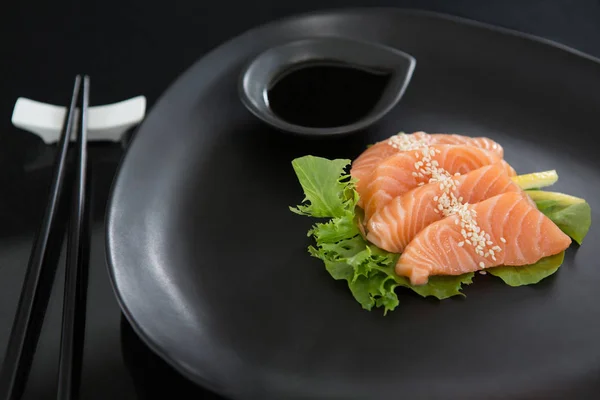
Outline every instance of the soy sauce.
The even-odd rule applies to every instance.
[[[269,106],[274,113],[287,122],[305,127],[322,128],[336,127],[354,123],[366,116],[371,112],[380,99],[391,77],[391,71],[361,69],[344,64],[328,62],[322,63],[301,64],[281,75],[267,91]]]

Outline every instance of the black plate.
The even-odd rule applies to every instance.
[[[373,9],[308,15],[277,22],[251,31],[219,47],[194,65],[169,88],[142,125],[122,164],[109,209],[108,254],[114,286],[122,308],[135,329],[155,351],[191,379],[233,399],[469,399],[596,398],[600,388],[600,300],[600,268],[596,253],[600,231],[593,225],[582,248],[571,248],[559,273],[532,287],[511,288],[488,276],[477,276],[475,283],[466,289],[467,298],[433,301],[402,293],[400,307],[388,316],[362,310],[343,284],[330,278],[321,263],[307,254],[309,219],[292,214],[287,208],[303,198],[290,164],[294,157],[310,154],[332,157],[356,157],[367,144],[401,131],[454,132],[491,137],[505,146],[507,160],[521,173],[557,168],[561,178],[555,189],[588,199],[594,211],[600,209],[599,160],[594,142],[598,131],[597,109],[600,104],[600,63],[595,59],[557,45],[483,25],[430,14],[384,9]],[[237,76],[250,59],[271,46],[315,35],[330,35],[374,41],[409,52],[418,60],[413,79],[400,105],[369,131],[341,139],[305,140],[271,129],[246,110],[237,97]]]

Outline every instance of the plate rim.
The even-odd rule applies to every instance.
[[[375,14],[389,12],[424,18],[430,18],[450,22],[512,37],[562,51],[581,59],[591,62],[600,68],[600,58],[565,44],[533,34],[497,25],[447,13],[413,8],[397,7],[366,7],[325,8],[321,10],[297,13],[271,20],[248,29],[212,47],[176,76],[156,100],[149,111],[146,118],[136,129],[127,147],[131,147],[138,139],[138,134],[145,126],[147,117],[161,104],[174,85],[191,71],[198,63],[214,54],[223,47],[244,37],[253,35],[257,31],[264,30],[277,25],[282,25],[295,20],[336,15],[356,15],[362,12]],[[114,240],[114,227],[116,222],[114,205],[116,188],[121,185],[122,176],[121,171],[130,152],[126,151],[119,163],[112,182],[106,207],[105,228],[105,249],[106,266],[111,287],[122,314],[137,335],[152,352],[158,356],[172,368],[187,379],[203,388],[232,400],[244,400],[239,397],[235,396],[226,388],[220,388],[203,377],[187,365],[178,361],[156,343],[151,334],[146,332],[136,321],[132,313],[123,300],[115,274],[114,253],[111,249],[111,244]]]

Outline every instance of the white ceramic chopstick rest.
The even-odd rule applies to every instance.
[[[142,121],[146,111],[146,98],[142,95],[120,102],[107,105],[90,107],[88,113],[88,141],[110,141],[119,142],[125,132]],[[37,135],[47,144],[56,143],[59,139],[67,108],[40,102],[25,98],[18,98],[13,109],[12,122],[14,126]],[[79,108],[76,112],[77,121],[79,114]]]

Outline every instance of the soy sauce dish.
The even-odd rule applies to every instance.
[[[249,111],[268,124],[282,131],[309,136],[328,136],[352,133],[366,128],[384,117],[401,99],[411,79],[416,63],[415,57],[397,49],[369,42],[329,37],[320,37],[290,42],[267,50],[255,57],[242,72],[239,83],[240,98]]]

